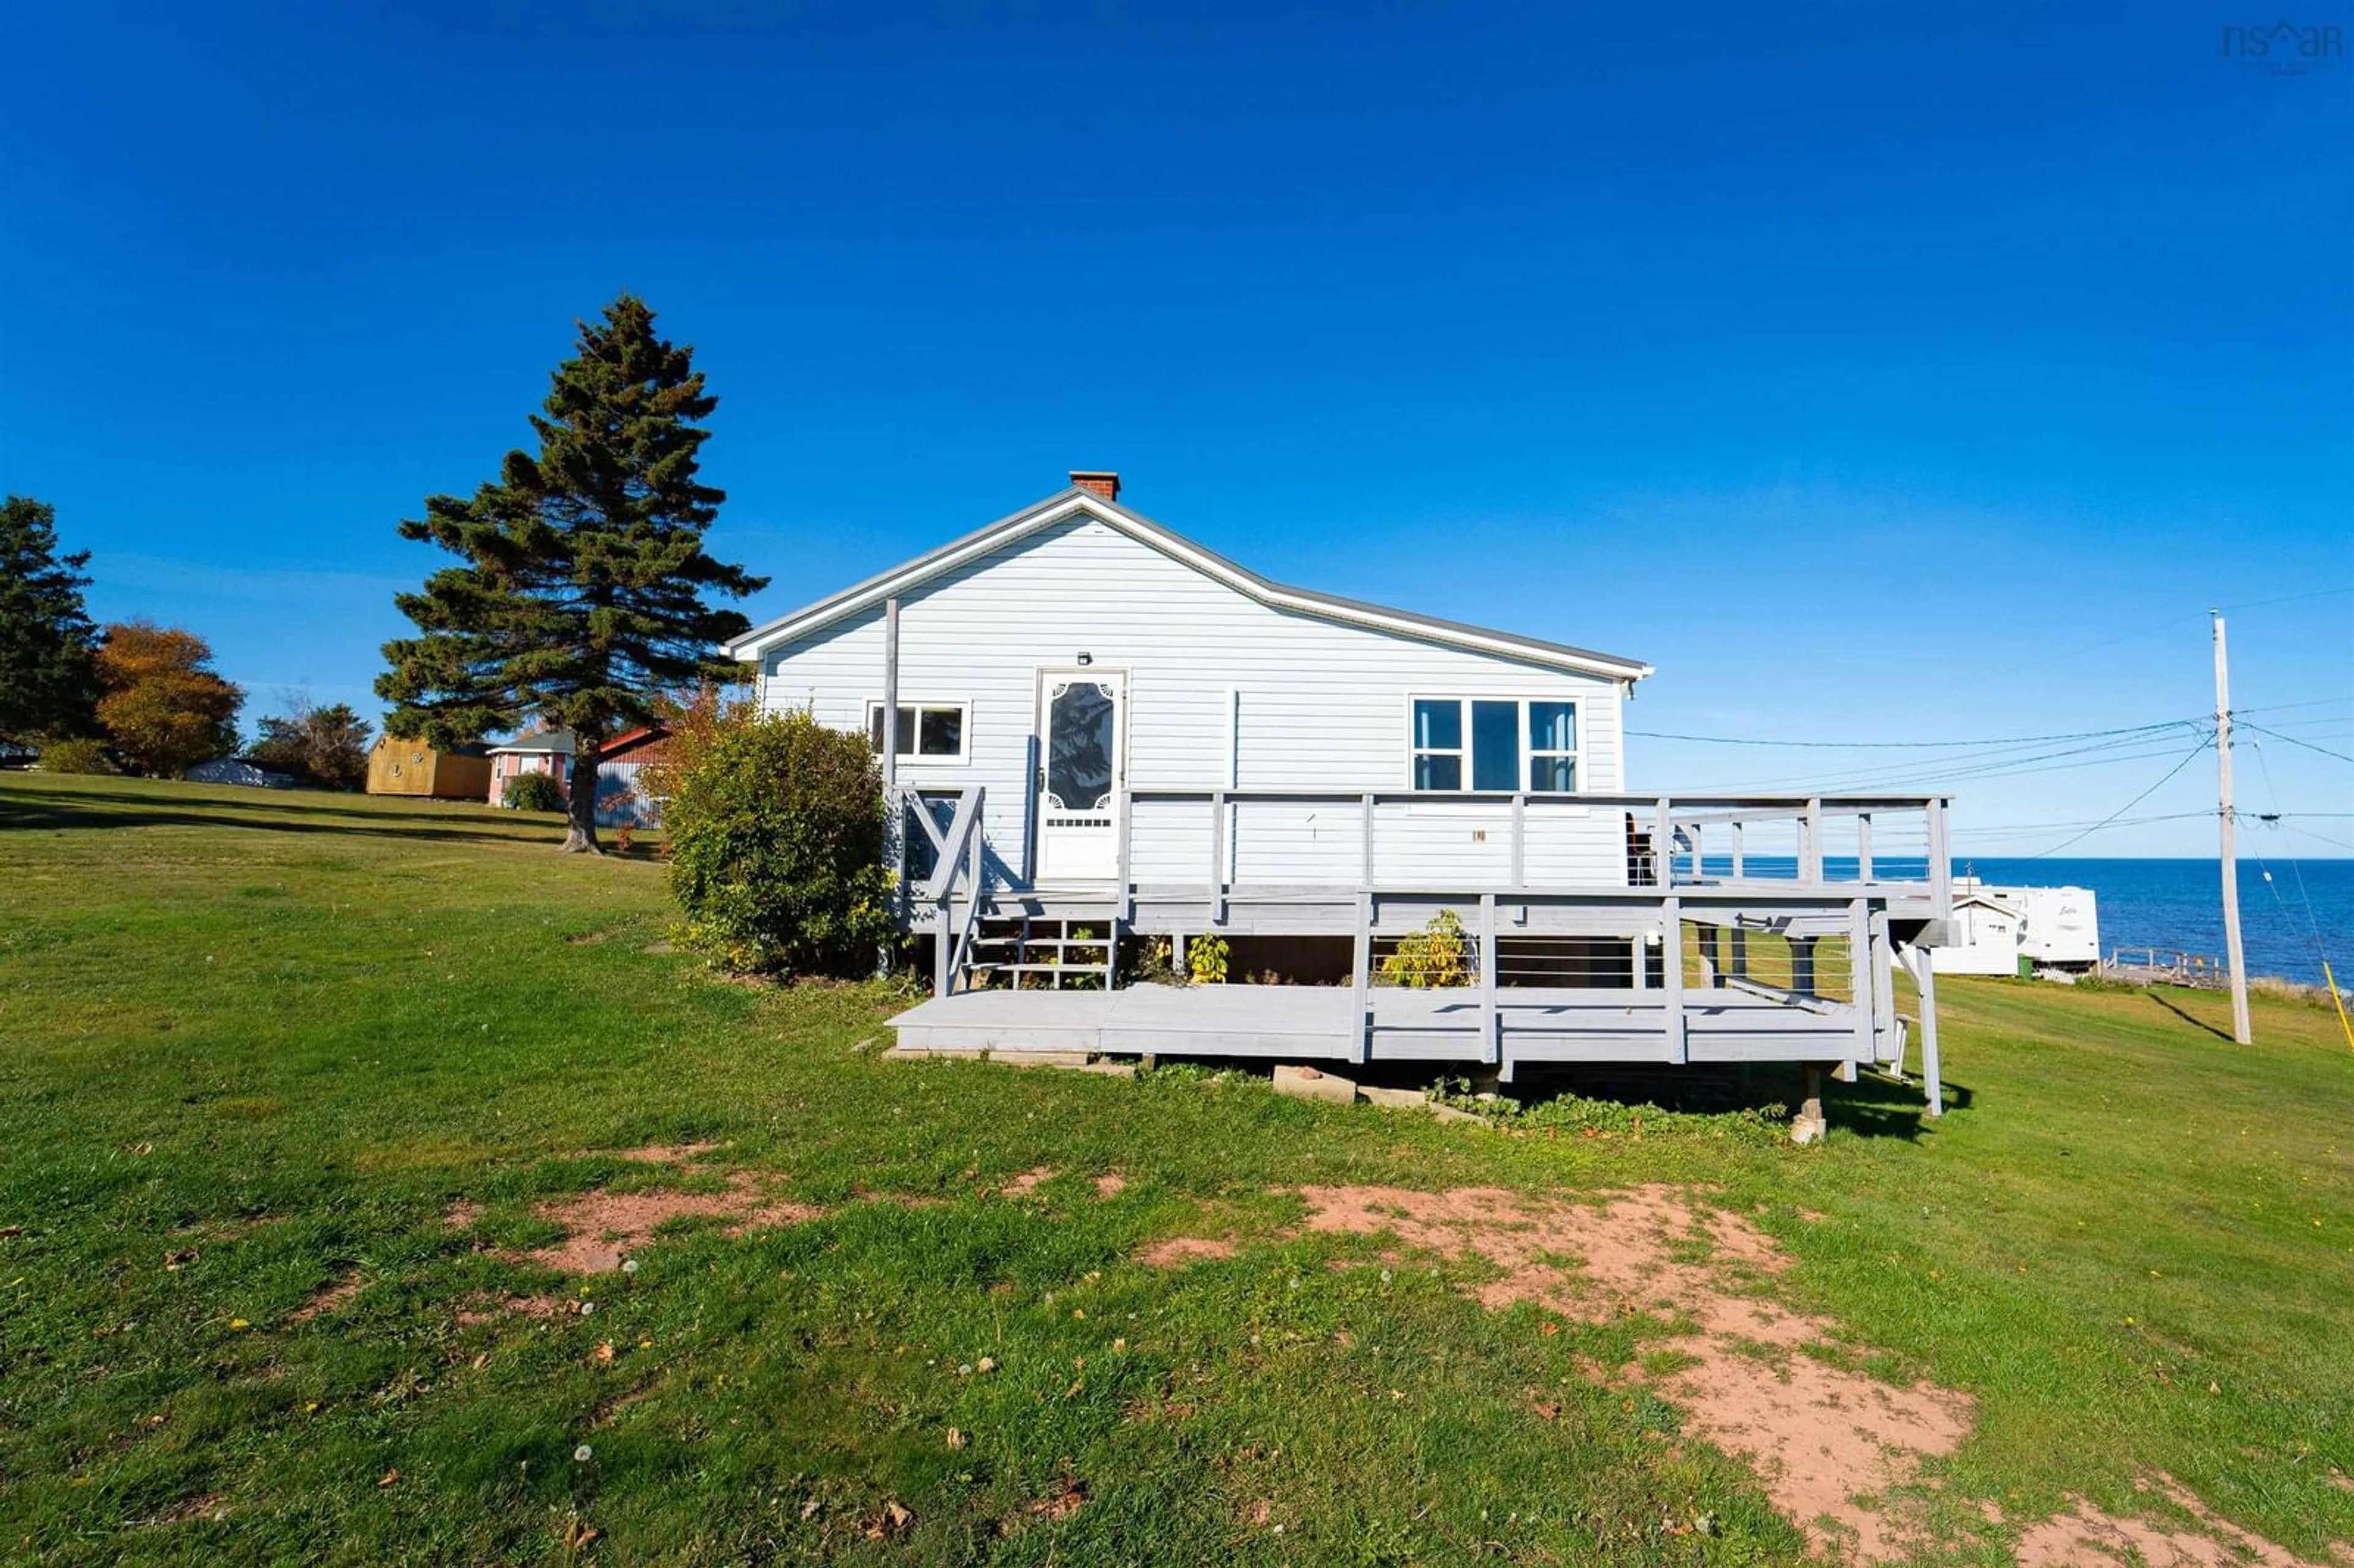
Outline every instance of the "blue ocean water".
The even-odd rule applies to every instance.
[[[2147,947],[2221,958],[2224,948],[2219,864],[2215,860],[2019,858],[1975,857],[1956,860],[1955,871],[1999,885],[2081,885],[2094,890],[2103,950]],[[2243,853],[2238,874],[2243,949],[2249,972],[2320,985],[2321,955],[2324,951],[2343,989],[2354,985],[2354,858],[2263,860]]]

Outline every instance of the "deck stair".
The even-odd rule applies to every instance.
[[[1099,917],[1068,916],[1045,917],[1024,913],[983,916],[970,945],[970,958],[960,979],[960,990],[1002,989],[1026,990],[1108,989],[1113,984],[1117,955],[1115,916],[1108,909]]]

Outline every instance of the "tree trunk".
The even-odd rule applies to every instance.
[[[563,853],[601,854],[595,819],[602,740],[576,733],[576,749],[572,759],[567,795],[567,832],[561,847]]]

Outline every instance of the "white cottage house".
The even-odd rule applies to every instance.
[[[1181,1048],[1230,1054],[1438,1056],[1479,1061],[1719,1058],[1886,1062],[1899,1046],[1890,986],[1835,1002],[1756,983],[1740,958],[1745,927],[1785,933],[1808,955],[1825,934],[1911,968],[1943,913],[1942,800],[1676,801],[1628,793],[1624,708],[1653,667],[1639,660],[1277,584],[1121,504],[1116,474],[1074,471],[1070,486],[919,557],[750,631],[726,651],[753,667],[759,704],[869,734],[908,823],[908,928],[932,943],[938,999],[900,1020],[902,1044]],[[1119,989],[1116,942],[1139,934],[1184,947],[1200,937],[1247,948],[1288,977],[1350,982],[1295,988]],[[1447,910],[1470,934],[1479,997],[1432,1011],[1380,987],[1379,950]],[[1680,954],[1698,949],[1713,1009],[1685,1005]],[[1098,974],[1087,993],[1069,989],[1082,959]],[[1851,846],[1860,877],[1825,871]],[[1159,1011],[1124,1034],[1121,1015]]]
[[[1003,886],[1050,886],[1115,879],[1122,829],[1131,831],[1135,874],[1152,881],[1190,846],[1129,790],[1293,789],[1423,791],[1436,806],[1469,789],[1564,800],[1623,788],[1622,708],[1636,682],[1653,672],[1646,662],[1277,585],[1117,503],[1113,476],[1078,473],[1074,487],[896,569],[750,632],[728,652],[758,662],[760,701],[771,709],[807,708],[826,723],[881,735],[888,602],[898,599],[896,779],[912,787],[985,786],[993,807],[984,825],[992,874]],[[1232,846],[1237,880],[1352,881],[1355,833],[1312,802],[1254,814]],[[1623,882],[1625,835],[1617,817],[1585,813],[1585,831],[1547,840],[1547,851]],[[1406,862],[1439,874],[1473,844],[1471,833],[1453,826],[1419,841]]]

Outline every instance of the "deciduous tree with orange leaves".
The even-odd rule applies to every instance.
[[[177,777],[192,765],[236,751],[239,740],[234,721],[244,699],[243,691],[211,670],[212,652],[203,639],[189,631],[141,620],[109,625],[97,657],[103,692],[97,707],[99,721],[125,764],[133,771],[149,777]]]

